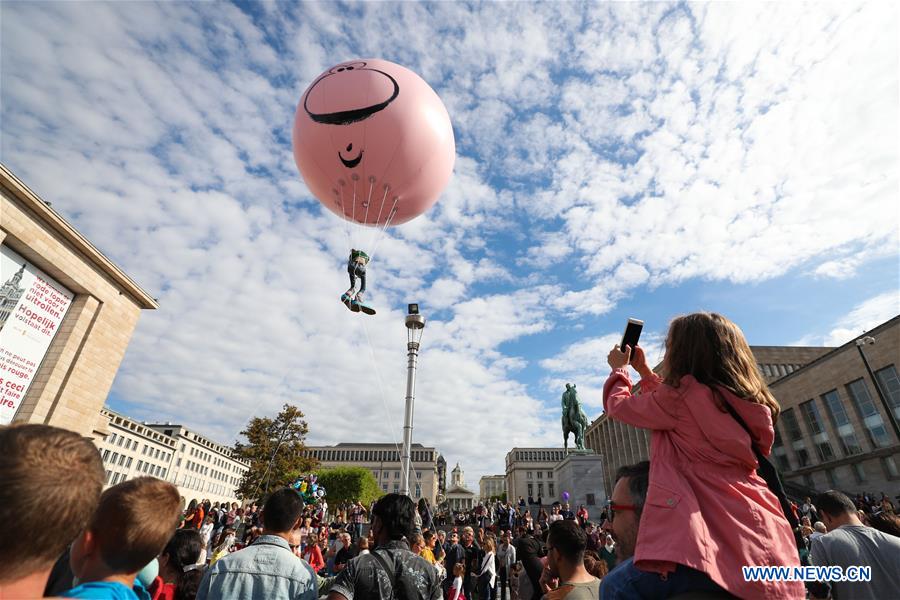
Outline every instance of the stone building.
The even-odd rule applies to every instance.
[[[464,473],[457,462],[455,467],[451,472],[451,482],[446,494],[444,505],[450,509],[463,511],[473,509],[476,503],[476,494],[465,487]]]
[[[506,479],[505,475],[491,475],[489,476],[482,476],[479,481],[479,499],[483,502],[488,502],[493,497],[500,497],[506,495]]]
[[[106,421],[107,435],[95,438],[95,443],[100,451],[106,471],[106,487],[140,476],[153,476],[176,484],[184,501],[208,499],[212,502],[239,502],[235,490],[248,467],[246,463],[232,458],[230,449],[180,425],[142,423],[105,408],[100,411],[101,418]]]
[[[370,470],[384,492],[400,493],[401,469],[400,450],[396,444],[388,443],[340,443],[334,446],[307,446],[308,455],[317,459],[323,468],[342,466],[359,466]],[[425,447],[417,443],[412,443],[411,451],[410,497],[416,500],[423,497],[427,499],[432,506],[436,505],[439,486],[438,467],[438,453],[434,447]]]
[[[520,497],[525,499],[532,498],[536,501],[540,497],[544,504],[551,504],[559,499],[561,493],[554,478],[554,469],[566,456],[565,450],[561,448],[548,448],[513,448],[506,454],[506,482],[508,499],[516,503]]]
[[[782,406],[773,453],[786,481],[819,491],[833,488],[852,494],[863,491],[884,492],[894,498],[900,491],[900,443],[894,424],[900,417],[900,381],[897,376],[900,359],[900,315],[832,350],[800,369],[771,383],[769,387]]]
[[[4,266],[0,275],[0,284],[4,285],[4,308],[7,318],[0,333],[0,367],[9,379],[14,371],[19,380],[12,395],[1,398],[0,423],[16,422],[44,423],[72,430],[87,436],[106,435],[107,420],[101,416],[101,411],[142,309],[157,309],[157,302],[125,273],[20,180],[4,165],[0,165],[0,260]],[[19,276],[23,285],[16,283],[16,274],[24,263],[25,268]],[[25,289],[24,278],[30,279],[29,289]],[[23,287],[24,295],[17,291],[15,287]]]

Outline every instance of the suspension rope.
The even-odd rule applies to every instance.
[[[370,352],[379,387],[383,407],[385,411],[389,423],[394,423],[393,414],[387,401],[383,382],[380,371],[378,367],[376,355],[369,335],[365,320],[362,320],[361,323]],[[402,450],[396,436],[395,431],[393,437],[395,447],[401,460],[401,468],[402,466]],[[412,460],[410,460],[410,470],[415,478],[415,483],[421,488],[421,481],[416,471],[412,466]]]
[[[371,248],[374,244],[375,241],[378,234],[379,223],[386,198],[387,195],[390,190],[389,186],[385,185],[384,188],[384,193],[375,223],[375,229],[370,237],[370,242],[369,247]]]
[[[371,176],[369,177],[370,187],[369,191],[365,205],[366,210],[364,220],[364,224],[368,224],[368,216],[372,193],[374,186],[375,178]]]
[[[397,212],[397,204],[400,198],[395,198],[390,212],[389,213],[384,225],[381,230],[370,257],[374,256],[375,253],[383,240],[386,231]],[[371,263],[371,257],[370,260]]]
[[[345,230],[347,241],[348,246],[352,247],[352,242],[349,222],[347,216],[344,206],[344,189],[345,185],[341,182],[339,182],[340,192],[340,203],[342,216],[342,220],[344,221]]]

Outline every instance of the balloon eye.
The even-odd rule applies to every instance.
[[[338,72],[341,72],[345,70],[343,67],[337,69]]]
[[[349,66],[348,68],[347,66],[347,70],[353,70],[354,68],[353,66]]]

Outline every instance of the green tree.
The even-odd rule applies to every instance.
[[[351,502],[360,501],[367,509],[370,503],[383,495],[383,493],[371,471],[364,467],[339,467],[318,471],[318,484],[327,490],[327,500],[330,506],[336,506],[345,501]]]
[[[247,426],[240,434],[246,438],[247,443],[237,442],[233,448],[234,458],[249,461],[249,467],[236,490],[239,497],[252,500],[256,500],[269,491],[290,485],[298,474],[304,474],[314,469],[318,463],[315,459],[306,455],[306,448],[304,442],[308,429],[303,413],[298,407],[286,404],[274,419],[266,417],[255,417],[250,420]]]

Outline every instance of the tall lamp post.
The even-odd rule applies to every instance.
[[[876,341],[874,337],[866,336],[855,340],[856,345],[866,369],[875,387],[878,396],[893,428],[897,441],[900,442],[900,429],[896,418],[883,392],[879,383],[874,374],[863,350],[864,345],[874,345]]]
[[[415,394],[415,380],[419,347],[425,324],[425,317],[419,314],[418,304],[409,304],[405,324],[408,331],[408,342],[407,346],[408,354],[407,392],[405,402],[405,412],[403,436],[403,446],[401,460],[401,477],[400,494],[409,496],[410,488],[409,482],[410,478],[410,462],[413,422]]]

